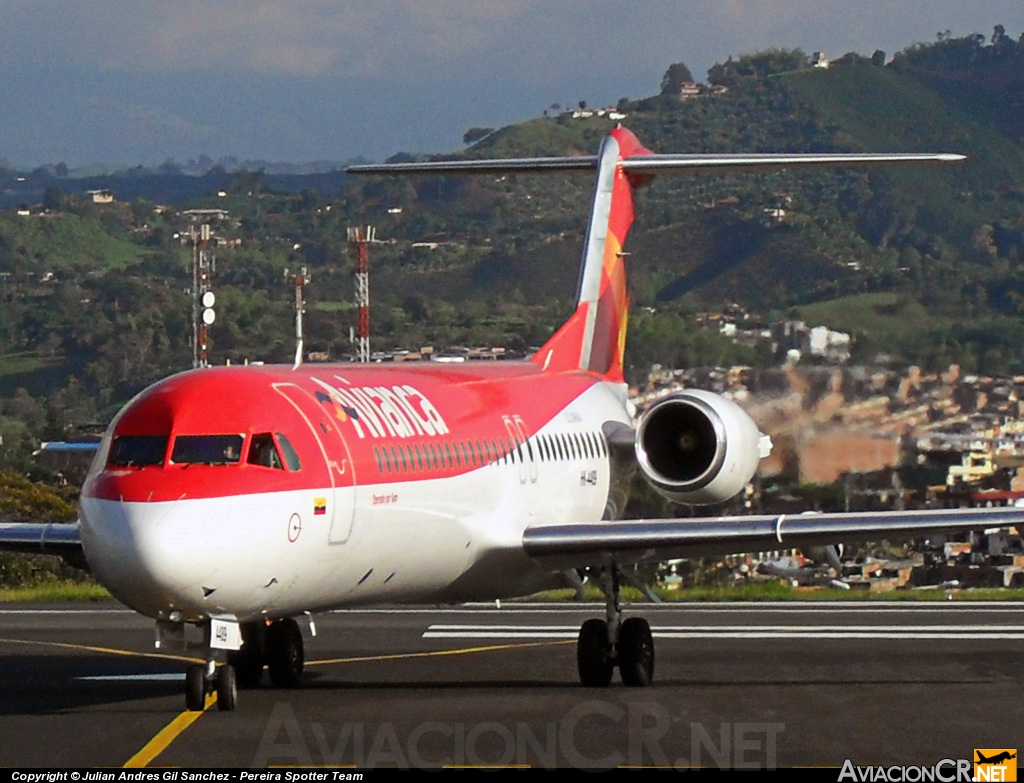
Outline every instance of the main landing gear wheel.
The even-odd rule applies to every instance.
[[[228,663],[235,668],[237,675],[237,687],[243,689],[251,689],[259,687],[262,678],[265,661],[263,638],[261,632],[261,624],[256,622],[241,623],[242,649],[228,653]]]
[[[644,618],[632,617],[622,623],[616,648],[618,664],[622,680],[625,685],[633,687],[646,687],[652,682],[654,669],[654,646],[649,624]]]
[[[614,667],[611,648],[608,642],[608,626],[605,621],[595,618],[586,621],[581,628],[577,643],[577,665],[581,683],[587,687],[605,687],[609,685]]]
[[[302,637],[297,623],[290,617],[272,624],[268,630],[268,651],[267,660],[271,682],[275,687],[292,688],[298,684],[304,667],[304,654]]]
[[[618,666],[623,683],[631,687],[646,687],[652,682],[654,669],[654,646],[649,624],[642,618],[632,618],[622,621],[618,569],[614,565],[601,571],[602,588],[606,597],[606,619],[590,619],[583,623],[577,642],[577,663],[581,683],[588,687],[604,687],[609,685],[614,668]]]

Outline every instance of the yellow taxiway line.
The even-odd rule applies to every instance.
[[[206,696],[205,705],[203,711],[186,711],[179,714],[159,732],[141,749],[122,766],[125,768],[145,768],[173,743],[175,739],[216,703],[217,697],[214,692]]]

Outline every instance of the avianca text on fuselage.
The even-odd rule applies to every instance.
[[[368,433],[372,438],[393,437],[407,438],[421,436],[438,436],[448,434],[449,428],[435,406],[417,389],[410,385],[356,387],[351,385],[339,386],[332,385],[318,378],[312,378],[314,382],[327,392],[327,400],[319,392],[316,397],[323,402],[331,402],[339,406],[334,415],[341,421],[350,421],[359,438],[365,439]],[[348,384],[341,376],[334,376],[335,380]]]

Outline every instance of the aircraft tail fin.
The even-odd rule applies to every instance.
[[[584,246],[577,295],[577,307],[573,315],[535,355],[532,360],[551,372],[581,369],[599,374],[614,382],[623,382],[623,363],[629,302],[623,246],[634,217],[633,187],[641,184],[646,177],[628,173],[622,164],[628,160],[640,160],[650,154],[629,130],[619,127],[612,131],[604,141],[596,161],[597,175],[594,195]]]

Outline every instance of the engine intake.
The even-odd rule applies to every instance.
[[[746,413],[730,400],[706,391],[689,390],[658,401],[644,413],[637,428],[634,445],[637,461],[648,482],[661,494],[674,502],[692,505],[705,505],[725,501],[740,492],[753,476],[770,443]]]

